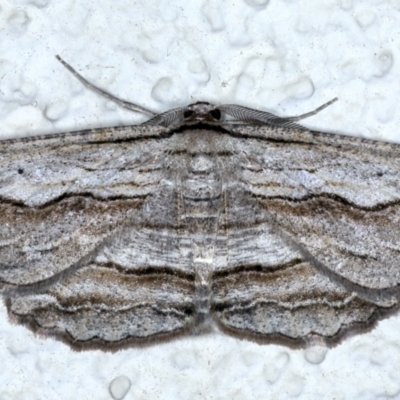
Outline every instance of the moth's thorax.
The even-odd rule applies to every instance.
[[[225,159],[220,155],[224,148],[223,136],[214,130],[202,129],[190,129],[182,134],[185,150],[181,153],[180,160],[178,160],[179,170],[179,184],[181,195],[183,209],[182,210],[184,219],[188,229],[193,232],[196,231],[203,232],[207,237],[207,234],[214,235],[220,223],[220,216],[224,211],[224,191],[226,187],[225,177],[226,173],[226,166]]]
[[[217,218],[221,210],[222,204],[222,180],[219,172],[216,167],[216,159],[208,154],[201,153],[189,155],[187,162],[187,169],[182,177],[181,192],[183,202],[185,219],[196,219],[203,222],[204,226],[202,230],[207,231],[208,219],[213,219]],[[195,225],[199,227],[203,225],[198,222]]]
[[[198,218],[202,219],[209,218],[215,218],[220,212],[222,205],[221,199],[222,195],[222,178],[220,164],[215,147],[214,139],[211,133],[207,131],[203,132],[199,131],[193,136],[188,147],[183,160],[184,166],[181,170],[181,194],[184,206],[184,214],[186,218]]]

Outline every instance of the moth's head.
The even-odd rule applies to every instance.
[[[217,106],[204,102],[198,102],[187,106],[187,107],[183,114],[184,120],[186,122],[194,123],[207,121],[208,122],[216,122],[221,120],[222,115],[220,110]]]

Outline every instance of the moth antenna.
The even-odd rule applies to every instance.
[[[237,124],[261,125],[278,126],[303,130],[307,128],[295,123],[297,121],[312,116],[316,114],[338,100],[337,97],[324,104],[312,111],[298,116],[288,117],[281,117],[271,113],[233,104],[221,105],[218,108],[223,112],[235,118],[234,122],[232,123]]]
[[[78,79],[85,86],[91,90],[104,97],[114,102],[120,106],[135,112],[144,113],[152,116],[156,116],[157,114],[149,110],[130,102],[120,99],[104,90],[97,87],[92,84],[88,81],[82,76],[71,66],[66,62],[58,55],[56,55],[57,60]]]
[[[310,112],[298,116],[288,117],[283,117],[286,121],[295,122],[312,116],[315,115],[335,102],[338,101],[338,98],[336,97],[334,98],[326,103],[325,103],[314,110]]]

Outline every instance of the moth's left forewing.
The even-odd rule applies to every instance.
[[[348,330],[370,326],[378,317],[398,309],[398,286],[400,279],[399,257],[400,181],[400,151],[398,146],[334,135],[283,128],[236,127],[238,155],[241,185],[250,205],[255,199],[265,213],[264,222],[256,224],[261,232],[249,239],[248,248],[254,247],[255,240],[263,238],[266,248],[275,248],[275,260],[272,264],[261,248],[252,253],[261,255],[257,265],[239,268],[230,265],[224,276],[214,275],[214,313],[222,327],[234,334],[240,334],[260,340],[282,339],[289,344],[304,344],[309,336],[315,335],[326,338],[329,343],[337,342]],[[292,257],[278,261],[278,256],[283,250]],[[274,234],[269,237],[261,233],[267,229]]]
[[[140,342],[155,338],[164,338],[185,330],[190,322],[193,279],[190,275],[174,270],[180,262],[179,247],[170,232],[175,222],[176,195],[168,175],[169,154],[171,150],[169,137],[160,138],[166,130],[158,127],[132,127],[103,129],[33,140],[5,142],[0,143],[0,277],[3,289],[7,290],[6,301],[11,318],[29,326],[35,331],[60,337],[76,348],[114,345],[119,346],[130,340]]]
[[[160,177],[160,155],[164,151],[160,148],[147,148],[140,145],[141,131],[136,129],[136,136],[130,141],[115,141],[115,128],[111,128],[49,137],[0,142],[0,235],[3,245],[1,249],[1,276],[3,283],[12,285],[29,284],[49,277],[75,263],[115,229],[126,221],[127,216],[142,204],[144,198],[156,190]],[[144,166],[147,172],[138,173]],[[143,134],[148,132],[145,128]]]
[[[63,196],[81,193],[105,198],[130,195],[140,184],[134,181],[135,176],[151,179],[151,175],[133,174],[134,168],[140,168],[143,163],[150,167],[152,163],[156,171],[159,156],[162,149],[156,145],[158,139],[165,133],[165,129],[157,127],[141,127],[135,126],[98,129],[38,137],[9,140],[0,142],[0,199],[6,202],[20,203],[29,207],[40,207]],[[150,149],[148,143],[152,144]]]

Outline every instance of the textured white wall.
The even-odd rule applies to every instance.
[[[398,66],[400,51],[400,3],[395,1],[309,0],[206,0],[195,2],[184,0],[116,0],[110,1],[0,0],[0,133],[3,138],[142,122],[144,117],[121,109],[87,90],[57,62],[53,55],[59,54],[93,82],[119,96],[156,111],[162,111],[201,100],[217,103],[235,103],[265,110],[286,116],[304,113],[338,95],[340,101],[303,124],[316,129],[400,142],[400,70]],[[98,351],[74,352],[60,342],[36,337],[25,328],[9,324],[3,305],[0,316],[0,399],[111,399],[110,386],[116,398],[135,399],[285,399],[289,398],[314,399],[371,399],[382,397],[400,398],[400,317],[393,317],[380,323],[372,332],[350,338],[334,349],[312,348],[305,350],[293,350],[273,345],[262,346],[217,334],[199,338],[188,338],[142,349],[130,349],[111,354]]]

